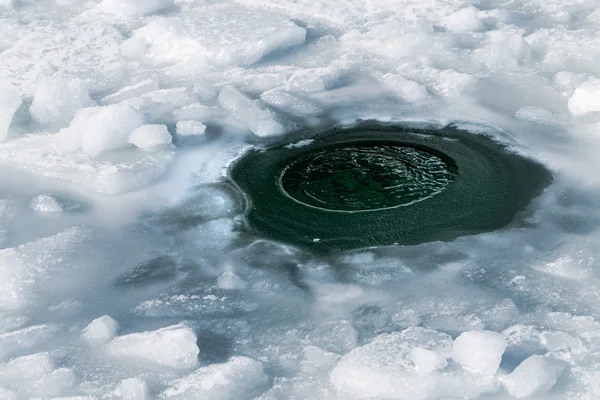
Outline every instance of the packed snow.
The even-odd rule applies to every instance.
[[[600,5],[586,0],[445,0],[426,2],[419,0],[330,1],[316,0],[101,0],[0,0],[0,400],[182,399],[495,399],[594,400],[600,398],[600,200]],[[228,166],[244,152],[302,129],[352,124],[361,119],[443,125],[450,123],[508,144],[511,150],[540,161],[555,174],[553,183],[520,215],[520,221],[496,232],[419,245],[361,249],[322,257],[242,231],[244,198],[226,179]],[[292,135],[288,146],[302,146],[312,140]]]

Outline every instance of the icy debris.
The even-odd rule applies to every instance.
[[[196,365],[199,352],[196,335],[193,330],[182,324],[178,324],[156,330],[130,334],[116,337],[106,345],[107,352],[114,357],[123,359],[142,360],[177,368],[188,368]]]
[[[75,79],[69,79],[58,77],[53,78],[44,78],[38,82],[34,94],[33,102],[30,107],[29,112],[33,120],[40,124],[68,124],[75,115],[79,109],[94,106],[95,102],[90,97],[85,86],[82,81]]]
[[[169,114],[178,108],[188,106],[198,102],[198,95],[192,92],[187,87],[176,87],[178,88],[162,89],[146,93],[138,97],[135,97],[124,100],[121,104],[130,106],[140,113],[144,115],[149,122],[155,121],[163,117],[169,117]]]
[[[314,115],[321,111],[321,109],[311,102],[307,100],[298,97],[280,89],[273,89],[262,94],[260,98],[263,102],[276,108],[294,115]]]
[[[132,132],[127,141],[132,144],[141,149],[148,149],[169,144],[172,142],[172,138],[166,126],[167,125],[155,124],[153,125],[144,125],[137,128]]]
[[[595,77],[590,77],[587,81],[583,82],[575,91],[568,101],[568,106],[569,110],[573,115],[577,116],[592,112],[596,112],[600,111],[600,79]]]
[[[55,370],[39,379],[21,387],[19,391],[25,395],[24,398],[30,398],[38,396],[44,398],[60,396],[75,385],[76,379],[74,372],[70,369],[66,368],[55,369]]]
[[[411,350],[410,357],[416,367],[418,371],[428,374],[436,370],[445,368],[447,364],[446,358],[434,351],[425,349],[421,347],[416,347]]]
[[[225,363],[213,364],[199,369],[185,377],[172,383],[172,387],[164,391],[162,398],[188,400],[199,399],[237,399],[241,400],[253,398],[261,392],[268,385],[268,378],[264,371],[261,363],[246,357],[234,356]]]
[[[470,331],[462,333],[453,343],[452,357],[456,362],[469,369],[482,374],[495,374],[500,364],[504,352],[507,346],[504,336],[496,332],[479,330],[481,331]]]
[[[563,361],[558,360],[538,355],[532,355],[521,363],[512,373],[503,378],[502,384],[512,397],[521,398],[530,396],[536,393],[545,392],[549,391],[556,383],[559,378],[564,374],[568,365]]]
[[[449,29],[454,32],[465,32],[480,31],[484,29],[484,25],[478,17],[476,9],[472,7],[467,7],[450,14],[443,19],[443,24]]]
[[[222,289],[227,290],[237,290],[244,289],[248,284],[232,271],[227,271],[217,278],[217,286]]]
[[[350,351],[358,345],[358,333],[349,320],[334,320],[322,323],[313,329],[305,338],[312,344],[331,352],[335,352],[340,354],[344,354]]]
[[[83,329],[81,336],[87,341],[91,343],[104,343],[112,340],[115,336],[119,328],[119,324],[113,319],[109,316],[105,315],[92,321],[87,327]]]
[[[54,364],[48,353],[39,353],[16,358],[4,364],[0,364],[0,384],[11,386],[19,382],[24,381],[31,382],[40,379],[50,373],[54,370]]]
[[[546,109],[540,107],[530,106],[524,106],[518,109],[514,116],[518,119],[539,123],[542,124],[556,124],[556,119],[553,113]]]
[[[350,303],[359,299],[364,293],[360,286],[357,285],[336,283],[330,283],[326,284],[315,284],[314,291],[319,303],[326,305],[338,305]]]
[[[74,227],[52,236],[27,243],[18,247],[0,250],[0,309],[16,310],[28,305],[37,294],[44,289],[40,285],[51,273],[69,268],[68,257],[68,249],[88,237],[88,232],[79,228]]]
[[[388,88],[390,89],[404,101],[411,103],[422,101],[428,98],[429,94],[424,86],[416,82],[406,79],[398,74],[387,73],[381,77],[380,81]]]
[[[188,120],[184,121],[178,121],[176,124],[176,131],[177,135],[186,136],[196,136],[203,135],[206,129],[206,125],[201,122],[192,120]]]
[[[474,50],[475,59],[490,68],[511,67],[515,67],[529,60],[531,56],[531,46],[528,41],[523,38],[522,34],[518,32],[491,31],[488,35],[489,37],[489,44],[485,47]]]
[[[130,17],[138,17],[167,8],[174,6],[173,0],[103,0],[98,6],[99,10],[106,13]]]
[[[38,195],[33,198],[30,203],[30,208],[35,211],[47,213],[61,213],[63,210],[63,208],[57,201],[54,197],[46,195]]]
[[[277,116],[270,110],[263,107],[260,101],[253,101],[237,90],[231,87],[227,87],[222,89],[219,95],[219,104],[233,115],[237,119],[245,125],[256,135],[260,137],[276,136],[285,133],[286,129],[278,120]]]
[[[116,390],[116,394],[123,400],[147,400],[149,397],[149,390],[148,386],[145,381],[137,378],[129,378],[121,381]]]
[[[126,145],[130,134],[144,123],[144,116],[128,105],[118,104],[105,106],[80,109],[68,128],[61,129],[55,136],[55,144],[61,151],[72,152],[82,149],[87,155],[96,156],[105,151],[117,149]]]
[[[128,47],[146,48],[146,55],[155,64],[162,66],[178,64],[171,72],[189,75],[204,70],[208,65],[229,66],[238,65],[242,66],[254,64],[269,53],[305,43],[306,31],[286,18],[274,13],[244,7],[237,4],[219,4],[190,10],[176,17],[155,19],[142,28],[136,30],[133,35],[124,45]],[[136,41],[135,47],[126,43]],[[129,53],[134,53],[131,48]]]
[[[8,130],[12,120],[13,116],[21,104],[21,98],[19,93],[15,87],[8,82],[0,82],[0,142],[4,141],[8,134]]]
[[[48,324],[37,325],[6,333],[0,334],[0,359],[4,359],[8,356],[26,349],[34,348],[50,338],[59,330],[57,326]]]
[[[102,105],[114,104],[131,98],[138,97],[153,91],[159,91],[160,87],[158,82],[152,79],[148,79],[139,82],[135,84],[126,86],[122,88],[116,92],[106,96],[100,100]]]
[[[498,390],[498,385],[495,377],[475,375],[455,365],[427,373],[416,368],[412,354],[415,348],[431,351],[445,359],[451,355],[452,339],[448,334],[417,327],[413,327],[400,332],[382,334],[369,343],[354,349],[342,357],[330,374],[330,382],[343,394],[348,394],[351,398],[362,397],[389,399],[413,400],[447,398],[475,398],[481,394]],[[431,364],[425,362],[420,365],[426,365],[431,369]],[[417,357],[418,362],[423,361]]]

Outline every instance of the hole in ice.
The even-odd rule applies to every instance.
[[[402,244],[408,245],[440,240],[449,241],[461,236],[495,230],[507,226],[550,182],[552,177],[548,170],[536,162],[509,151],[502,145],[485,136],[475,134],[449,126],[442,128],[419,128],[368,122],[349,128],[334,128],[324,132],[302,132],[300,142],[277,142],[264,149],[253,149],[231,165],[230,176],[245,195],[247,200],[246,225],[250,233],[322,252],[383,245]]]

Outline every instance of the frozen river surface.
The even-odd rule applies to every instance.
[[[600,398],[600,28],[600,4],[589,0],[345,0],[0,0],[0,399],[204,399],[501,399],[514,398],[584,400]],[[390,246],[318,255],[245,232],[243,198],[225,181],[230,163],[243,152],[304,128],[351,124],[361,119],[443,125],[453,123],[476,134],[484,133],[546,166],[554,180],[523,212],[518,222],[493,232],[410,246]]]

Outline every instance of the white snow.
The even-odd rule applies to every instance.
[[[416,327],[399,332],[380,335],[368,344],[358,347],[342,357],[331,373],[329,381],[339,389],[341,394],[362,398],[403,399],[435,399],[441,396],[454,397],[475,397],[483,393],[497,391],[497,384],[493,378],[473,375],[456,367],[449,371],[440,372],[441,364],[438,358],[448,358],[452,350],[452,337],[440,332]],[[416,369],[413,351],[416,348],[436,353],[436,361],[424,360],[422,353],[416,357],[418,365],[429,367],[429,373],[424,369]]]
[[[30,208],[35,211],[46,213],[61,213],[63,210],[63,208],[57,201],[54,197],[46,195],[38,195],[33,198],[30,203]]]
[[[173,0],[102,0],[98,7],[102,12],[130,17],[140,16],[174,6]]]
[[[129,378],[120,382],[117,388],[116,393],[121,399],[126,400],[145,400],[149,398],[149,390],[148,386],[145,381],[137,378]]]
[[[119,324],[109,316],[105,315],[94,320],[85,328],[82,331],[81,337],[92,344],[108,342],[113,339],[117,333],[119,328]]]
[[[586,0],[438,0],[221,0],[0,0],[0,399],[74,400],[175,398],[340,399],[507,399],[521,396],[549,400],[595,400],[600,398],[599,246],[600,150],[600,12],[597,2]],[[553,173],[553,181],[527,208],[521,221],[495,232],[461,237],[453,241],[335,253],[325,257],[249,234],[245,228],[246,199],[227,179],[231,162],[246,151],[277,143],[299,152],[310,140],[298,131],[370,120],[409,121],[416,126],[454,123],[476,134],[486,134],[543,163]],[[122,284],[134,272],[136,284]]]
[[[592,112],[596,112],[600,111],[600,79],[591,76],[590,78],[577,87],[573,94],[569,99],[568,103],[568,107],[571,113],[577,116]]]
[[[488,331],[469,331],[461,334],[453,343],[452,358],[458,363],[465,367],[478,373],[487,374],[492,374],[496,373],[507,345],[503,335],[496,332]]]
[[[183,121],[178,121],[176,124],[176,134],[183,136],[188,136],[203,135],[206,129],[206,125],[201,122],[192,120],[185,120]]]
[[[0,81],[0,143],[7,138],[9,127],[13,118],[13,116],[21,104],[21,98],[15,87],[9,82],[4,82]]]
[[[32,103],[29,109],[29,112],[33,120],[40,124],[68,124],[75,115],[79,109],[94,106],[95,102],[90,97],[85,86],[82,81],[57,77],[55,78],[44,78],[37,83]]]
[[[445,368],[447,364],[446,358],[434,351],[429,350],[421,347],[416,347],[411,350],[410,356],[418,371],[428,374],[436,370]]]
[[[95,156],[107,151],[117,149],[126,145],[130,134],[144,123],[144,116],[130,106],[117,104],[99,107],[85,108],[78,111],[68,128],[64,128],[56,134],[55,143],[60,150],[67,152],[72,152],[80,150],[91,156]]]
[[[252,100],[234,88],[230,87],[225,87],[219,94],[219,104],[253,132],[258,137],[277,136],[283,134],[286,130],[285,126],[279,121],[277,115],[272,111],[267,108],[257,100]]]
[[[148,149],[169,144],[172,142],[172,138],[165,125],[153,124],[155,125],[143,125],[137,128],[132,132],[127,140],[130,143],[141,149]]]
[[[268,379],[264,372],[261,363],[250,358],[235,356],[224,363],[214,364],[201,368],[177,381],[171,383],[171,387],[164,391],[162,397],[170,399],[183,399],[187,400],[198,399],[235,399],[244,400],[252,398],[263,388],[267,385]]]
[[[502,384],[512,397],[522,398],[530,396],[537,393],[543,393],[548,391],[552,388],[567,369],[568,364],[563,361],[539,355],[532,355],[525,360],[511,373],[502,379]]]
[[[156,330],[130,334],[116,337],[106,344],[106,350],[109,355],[126,361],[130,359],[134,361],[138,360],[176,368],[188,368],[196,365],[199,351],[196,341],[196,335],[193,330],[182,324],[178,324]]]

